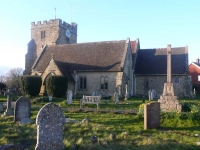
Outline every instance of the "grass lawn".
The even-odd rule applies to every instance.
[[[198,113],[194,113],[188,109],[194,105],[198,106],[200,102],[200,96],[193,100],[185,99],[180,100],[183,105],[184,103],[184,110],[188,110],[190,112],[182,113],[162,113],[160,122],[161,126],[159,129],[143,130],[143,117],[139,116],[136,114],[129,113],[129,110],[138,110],[141,103],[142,105],[142,97],[134,97],[129,100],[122,102],[118,105],[114,105],[112,101],[107,100],[100,105],[100,109],[105,110],[126,110],[124,114],[107,113],[80,111],[73,111],[73,109],[80,108],[79,99],[73,100],[73,104],[69,106],[65,104],[67,99],[63,98],[58,99],[54,98],[53,101],[62,108],[70,108],[70,111],[63,110],[64,114],[72,122],[64,124],[63,141],[66,149],[72,149],[73,144],[77,144],[80,150],[99,150],[103,149],[110,150],[160,150],[194,150],[200,149],[200,146],[197,146],[197,142],[200,142],[200,137],[195,137],[195,133],[200,135],[200,114],[198,117]],[[0,118],[0,145],[11,143],[22,145],[27,149],[33,150],[36,144],[37,131],[37,127],[35,124],[36,115],[41,107],[49,101],[44,98],[39,99],[32,99],[32,105],[31,118],[34,123],[23,125],[14,124],[13,120],[14,120],[13,116]],[[94,144],[91,143],[91,135],[96,135],[98,139],[98,142]],[[111,140],[109,137],[110,133],[116,133],[116,140]],[[85,118],[90,118],[91,122],[87,123],[80,123]],[[91,107],[96,108],[96,105],[86,105],[85,108],[89,108]],[[6,101],[6,97],[0,97],[0,102]],[[16,96],[13,100],[17,100]]]

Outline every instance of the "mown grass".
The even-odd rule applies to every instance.
[[[160,128],[156,129],[143,130],[143,124],[144,122],[142,117],[135,114],[128,113],[128,111],[122,114],[93,112],[67,111],[64,109],[64,115],[73,122],[64,124],[63,141],[66,149],[73,149],[73,144],[76,143],[81,150],[89,149],[94,150],[94,149],[99,150],[103,149],[110,150],[131,150],[129,149],[138,150],[167,150],[172,149],[181,150],[200,149],[196,142],[200,142],[200,137],[195,137],[195,133],[200,135],[200,127],[199,125],[200,121],[192,115],[191,111],[184,113],[161,113]],[[19,145],[24,145],[26,149],[34,149],[36,144],[37,130],[35,123],[36,116],[39,110],[44,104],[48,103],[48,100],[42,99],[39,101],[32,100],[32,104],[31,119],[34,121],[30,124],[24,125],[19,125],[13,122],[13,116],[5,117],[0,118],[0,145],[11,143]],[[100,109],[129,110],[131,109],[138,110],[139,106],[142,102],[141,97],[134,97],[127,101],[123,102],[116,106],[110,101],[107,103],[100,105]],[[73,105],[67,106],[65,97],[58,99],[53,99],[53,102],[64,108],[79,108],[79,99],[73,101]],[[195,100],[181,99],[181,103],[190,103],[198,105],[200,101],[199,96]],[[96,135],[98,139],[98,143],[92,144],[91,139],[91,135]],[[109,137],[110,133],[116,133],[116,140],[111,140]],[[85,118],[89,118],[91,122],[80,123]],[[94,105],[88,105],[87,107],[97,107]],[[7,99],[1,97],[0,100]]]

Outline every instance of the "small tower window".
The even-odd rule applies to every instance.
[[[45,37],[45,31],[41,31],[41,39],[44,39]]]

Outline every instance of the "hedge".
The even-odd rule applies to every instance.
[[[31,96],[35,96],[39,95],[40,90],[42,82],[42,81],[41,77],[37,76],[29,76],[25,75],[27,76],[22,76],[20,80],[20,82],[21,92],[25,95]]]
[[[46,90],[48,95],[51,95],[55,97],[61,97],[65,95],[67,90],[68,82],[67,77],[61,76],[51,76],[47,78],[46,83]]]

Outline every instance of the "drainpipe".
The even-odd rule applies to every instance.
[[[136,95],[136,76],[134,74],[134,95]]]
[[[75,77],[75,81],[74,94],[76,100],[77,88],[77,75],[76,71],[74,71]]]

